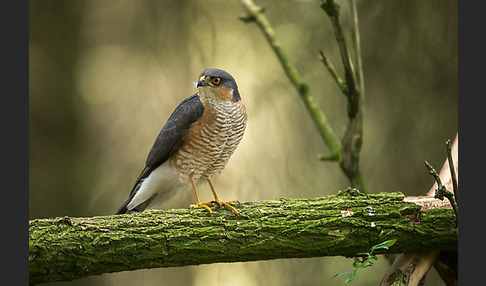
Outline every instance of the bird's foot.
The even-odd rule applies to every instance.
[[[193,204],[189,206],[190,209],[194,208],[198,208],[199,207],[203,208],[207,210],[211,216],[214,216],[213,212],[211,210],[208,206],[207,204],[209,203],[202,203],[198,201],[198,202],[195,203],[197,204]]]
[[[230,204],[240,204],[239,201],[234,200],[230,201],[224,202],[218,199],[217,199],[210,202],[206,203],[203,204],[207,206],[212,205],[217,205],[221,208],[228,208],[238,216],[239,216],[239,212]]]

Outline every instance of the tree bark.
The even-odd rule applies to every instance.
[[[447,286],[454,286],[458,284],[458,266],[457,249],[453,251],[422,251],[415,253],[405,253],[397,255],[395,260],[382,279],[380,286],[399,285],[405,285],[410,286],[421,285],[432,264]],[[439,175],[441,181],[447,190],[454,190],[454,198],[457,203],[458,171],[458,135],[457,133],[454,142],[452,146],[451,153],[444,163]],[[434,196],[438,187],[438,183],[436,181],[425,197],[426,198]],[[453,161],[454,170],[450,169],[449,160]],[[454,187],[453,181],[455,181],[456,186]],[[425,204],[423,207],[427,207]]]
[[[29,278],[30,284],[54,281],[66,281],[97,274],[148,268],[185,266],[211,263],[328,256],[354,256],[360,252],[367,252],[371,246],[389,239],[397,239],[396,244],[389,249],[388,253],[401,253],[440,250],[457,250],[458,237],[455,227],[455,217],[452,210],[443,208],[445,203],[429,197],[419,200],[399,193],[363,194],[354,189],[347,189],[335,195],[310,199],[283,199],[241,204],[237,207],[241,215],[237,216],[226,210],[214,210],[215,216],[211,218],[205,210],[199,209],[152,210],[137,214],[83,218],[69,218],[37,219],[29,221]]]

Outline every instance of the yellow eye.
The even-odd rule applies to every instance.
[[[221,80],[219,77],[215,77],[211,79],[211,81],[212,83],[217,85],[220,84]]]

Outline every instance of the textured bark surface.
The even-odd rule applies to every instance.
[[[332,196],[309,199],[284,199],[241,204],[237,208],[241,214],[238,218],[228,210],[214,209],[215,217],[210,217],[206,211],[201,209],[181,209],[165,211],[155,210],[136,214],[85,218],[69,218],[37,219],[29,222],[29,278],[31,284],[53,281],[65,281],[96,274],[147,268],[185,266],[221,262],[249,261],[288,258],[328,256],[353,256],[360,252],[367,252],[371,246],[389,239],[397,238],[396,244],[387,253],[401,253],[436,250],[456,250],[458,238],[454,227],[455,219],[453,211],[449,209],[433,209],[421,210],[421,206],[411,201],[405,201],[402,193],[385,193],[373,195],[364,195],[354,190],[346,190]]]

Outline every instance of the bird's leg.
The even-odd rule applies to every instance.
[[[201,207],[205,209],[209,212],[212,217],[213,215],[213,213],[208,206],[200,202],[196,189],[195,183],[193,178],[192,175],[191,173],[189,176],[192,188],[195,198],[196,203],[189,206],[191,207],[188,208],[194,208]]]
[[[208,178],[206,178],[212,192],[214,199],[215,200],[210,203],[206,203],[206,205],[213,204],[217,204],[220,208],[227,207],[233,211],[238,217],[239,215],[239,214],[237,210],[232,206],[229,204],[235,204],[240,202],[234,200],[232,201],[224,202],[220,200],[215,191],[211,180],[208,176]]]

